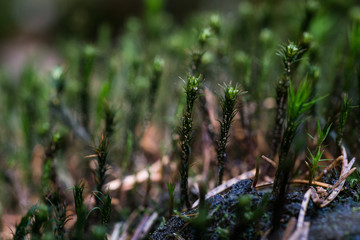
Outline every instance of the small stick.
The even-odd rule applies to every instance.
[[[118,240],[120,232],[121,227],[123,226],[121,222],[120,224],[119,222],[115,224],[114,227],[114,228],[110,237],[110,240]]]
[[[334,187],[330,184],[325,183],[318,181],[313,181],[312,184],[315,185],[320,186],[325,188],[329,188]],[[309,181],[308,180],[300,179],[296,179],[294,180],[290,180],[290,183],[297,184],[309,184]]]
[[[293,232],[295,228],[296,223],[296,219],[295,217],[291,217],[291,218],[288,223],[283,235],[282,240],[288,240]]]
[[[145,215],[143,218],[135,231],[134,235],[132,236],[131,240],[143,239],[150,230],[152,225],[153,225],[158,216],[158,212],[154,212],[151,216]]]
[[[301,240],[307,240],[308,238],[308,236],[310,228],[310,223],[311,222],[307,221],[306,222],[305,221],[302,229],[302,233],[300,239]]]
[[[140,238],[140,236],[145,224],[148,220],[149,219],[149,215],[147,214],[145,214],[140,221],[136,228],[134,233],[131,238],[131,240],[141,239]]]
[[[298,218],[297,225],[297,229],[298,229],[302,228],[304,224],[304,220],[308,204],[310,199],[311,189],[308,189],[306,193],[305,192],[303,200],[301,206],[301,207]]]
[[[259,173],[259,160],[260,160],[258,156],[256,159],[256,171],[253,183],[252,185],[254,189],[255,188],[258,181]]]
[[[296,179],[294,180],[290,180],[289,183],[294,184],[307,184],[310,182],[307,180],[300,179]],[[333,185],[317,181],[313,181],[313,185],[315,185],[327,188],[331,188],[332,186]],[[268,182],[270,183],[266,183],[256,186],[256,188],[257,190],[267,188],[265,187],[269,187],[273,185],[273,182]]]
[[[133,211],[130,215],[127,220],[124,224],[122,229],[122,233],[120,237],[116,239],[120,240],[124,240],[128,239],[129,235],[128,237],[128,231],[132,223],[133,223],[137,216],[137,212],[135,211]]]
[[[342,156],[340,156],[335,160],[328,166],[316,177],[315,178],[316,181],[320,180],[320,179],[332,169],[339,165],[340,162],[342,162],[344,157]]]
[[[105,189],[109,189],[111,191],[121,190],[122,191],[127,191],[131,190],[136,183],[142,183],[148,180],[149,178],[149,174],[148,169],[144,169],[132,175],[129,175],[125,177],[121,180],[120,179],[116,179],[105,184]],[[162,173],[161,175],[162,166],[165,165],[171,164],[168,156],[166,155],[161,159],[157,160],[156,162],[149,166],[150,176],[152,182],[158,182],[162,180]],[[175,170],[174,165],[170,165],[170,168]]]
[[[277,163],[264,155],[263,155],[260,157],[269,163],[275,168],[277,168]]]
[[[339,180],[332,186],[331,190],[333,190],[339,186],[341,182],[346,180],[346,178],[352,174],[356,169],[356,167],[353,168],[339,178]]]
[[[351,169],[351,168],[355,161],[355,158],[353,158],[349,163],[348,161],[347,154],[345,149],[342,145],[343,161],[343,163],[340,177],[336,183],[334,185],[331,190],[332,190],[326,198],[326,199],[321,202],[320,207],[321,208],[325,207],[326,206],[334,200],[341,190],[342,189],[347,177],[353,172],[357,169],[355,167]]]
[[[302,229],[297,230],[299,229],[295,230],[295,232],[287,239],[290,240],[300,240],[301,235],[302,233]]]
[[[308,235],[310,227],[310,222],[304,222],[304,224],[302,228],[298,229],[296,229],[296,230],[290,238],[287,239],[291,240],[306,240],[308,239]]]
[[[326,206],[334,200],[341,190],[344,184],[347,177],[348,176],[354,171],[357,169],[355,168],[354,168],[350,170],[350,171],[340,178],[336,184],[337,185],[338,185],[330,194],[324,201],[325,202],[321,203],[320,208],[322,208]],[[339,181],[339,185],[338,183]]]

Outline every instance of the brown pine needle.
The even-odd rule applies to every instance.
[[[264,155],[263,155],[260,157],[269,163],[275,168],[277,168],[277,163]]]
[[[332,169],[339,165],[343,160],[343,156],[340,156],[335,160],[328,166],[316,177],[315,178],[316,181],[320,180],[320,179]]]
[[[294,184],[307,184],[310,182],[307,180],[300,179],[296,179],[294,180],[290,180],[289,183]],[[331,188],[332,186],[333,185],[317,181],[313,181],[313,185],[319,186],[327,188]],[[256,186],[256,188],[257,190],[262,189],[269,187],[273,185],[273,182],[268,182],[270,183],[266,183]]]

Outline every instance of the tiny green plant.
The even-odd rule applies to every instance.
[[[221,19],[219,14],[214,14],[210,16],[210,22],[209,24],[211,29],[214,34],[214,35],[218,36],[220,34],[221,24]]]
[[[294,64],[299,61],[302,55],[305,51],[305,49],[303,49],[297,44],[293,42],[289,41],[287,45],[282,45],[277,53],[278,56],[282,58],[282,60],[284,67],[285,81],[289,82],[291,74],[292,74]]]
[[[149,111],[151,112],[153,109],[155,102],[155,98],[157,95],[158,90],[162,74],[163,74],[165,62],[163,58],[157,57],[155,57],[155,58],[152,65],[152,71],[150,79],[149,96]]]
[[[45,151],[45,159],[43,165],[43,170],[41,182],[42,186],[42,190],[43,194],[47,194],[47,193],[51,192],[51,185],[56,185],[56,176],[54,167],[54,163],[55,157],[58,151],[59,151],[61,139],[61,134],[57,131],[52,137]]]
[[[175,185],[169,182],[166,182],[169,196],[169,217],[170,219],[173,213],[174,207],[175,194],[174,196],[175,190]]]
[[[69,215],[66,214],[66,206],[64,205],[62,205],[58,207],[58,208],[55,212],[55,220],[56,224],[54,232],[56,239],[60,240],[65,239],[66,239],[65,234],[66,234],[65,225],[71,219]]]
[[[89,45],[88,45],[84,47],[81,57],[80,66],[79,72],[83,86],[80,93],[81,99],[82,125],[89,131],[90,109],[89,103],[90,99],[90,90],[89,88],[90,84],[90,80],[91,74],[93,70],[96,57],[96,50],[93,46]]]
[[[212,35],[212,33],[211,28],[207,27],[208,28],[203,28],[200,33],[198,39],[199,44],[201,48],[202,49],[203,49],[205,45],[208,40]]]
[[[321,165],[319,165],[319,162],[324,161],[329,159],[322,159],[322,157],[324,150],[320,149],[322,148],[317,148],[317,149],[314,155],[310,150],[308,150],[309,154],[308,158],[307,156],[307,161],[305,162],[309,169],[309,185],[312,185],[316,172]]]
[[[73,193],[75,205],[75,211],[77,218],[77,220],[75,224],[75,229],[74,238],[77,239],[81,239],[83,238],[83,234],[86,221],[87,214],[87,210],[85,204],[84,205],[83,193],[85,186],[83,182],[80,182],[80,184],[75,185],[73,189]]]
[[[19,224],[17,226],[16,224],[16,229],[14,234],[13,237],[14,240],[24,240],[29,232],[29,228],[35,215],[37,209],[37,205],[33,205],[28,211],[25,216],[23,216]]]
[[[105,136],[109,139],[111,139],[112,135],[114,134],[116,122],[115,120],[116,114],[116,110],[106,101],[104,101],[104,106],[105,130]]]
[[[54,213],[54,218],[55,222],[54,233],[55,239],[60,240],[65,239],[66,237],[66,233],[65,226],[67,222],[71,220],[71,216],[67,214],[66,208],[66,204],[62,201],[60,196],[58,192],[54,192],[54,193],[48,195],[46,198],[49,205],[52,209]]]
[[[317,125],[317,138],[316,138],[312,136],[308,133],[308,135],[316,144],[316,148],[321,147],[329,133],[331,129],[332,123],[325,125],[323,129],[321,128],[320,123],[318,120]]]
[[[357,108],[357,106],[353,106],[351,105],[351,101],[346,94],[343,99],[343,102],[339,117],[338,121],[338,125],[336,141],[339,149],[341,146],[343,141],[343,137],[344,131],[349,115],[351,109]]]
[[[97,167],[95,176],[96,178],[96,191],[103,193],[103,187],[107,178],[108,162],[109,142],[107,138],[103,135],[102,135],[97,146],[94,147],[94,152],[97,158],[96,159]],[[96,197],[96,201],[99,206],[99,201]]]
[[[90,230],[91,232],[91,239],[96,240],[106,240],[108,239],[106,235],[106,227],[105,227],[102,225],[94,225],[96,226],[92,226]]]
[[[191,58],[190,69],[192,74],[198,74],[199,68],[201,64],[203,55],[204,55],[205,51],[203,50],[199,50],[194,49],[191,53]]]
[[[256,159],[255,168],[256,170],[253,183],[252,186],[255,188],[257,184],[259,176],[260,170],[259,166],[260,162],[260,157],[257,157]]]
[[[150,167],[147,167],[147,171],[148,175],[147,181],[146,190],[144,198],[144,204],[142,204],[146,207],[148,206],[150,199],[151,201],[150,192],[152,187],[151,172],[149,168]]]
[[[103,187],[105,183],[107,176],[108,164],[109,142],[108,138],[102,135],[98,145],[93,149],[97,157],[97,161],[96,180],[96,189],[94,193],[96,203],[96,207],[91,210],[89,214],[94,210],[99,210],[101,214],[101,224],[105,227],[107,226],[110,220],[111,210],[111,197],[108,191],[106,196],[103,191]]]
[[[202,62],[203,55],[204,55],[206,50],[205,47],[209,42],[209,39],[214,36],[218,36],[220,35],[220,31],[221,25],[220,16],[217,14],[213,14],[210,18],[208,26],[206,26],[200,29],[198,34],[197,43],[197,47],[192,50],[191,53],[191,57],[190,70],[193,75],[199,74],[199,68]]]
[[[306,78],[300,83],[296,93],[291,82],[289,82],[288,97],[288,102],[286,127],[284,133],[283,138],[281,142],[279,160],[278,166],[276,171],[274,183],[273,188],[273,194],[275,197],[275,202],[273,218],[273,224],[275,228],[278,226],[286,189],[291,172],[294,165],[294,159],[288,157],[289,150],[298,128],[300,124],[304,122],[305,118],[305,115],[317,101],[318,101],[322,98],[314,99],[311,98],[312,87],[312,83]]]
[[[106,195],[105,195],[101,192],[95,191],[94,194],[95,198],[99,201],[100,205],[92,209],[90,213],[95,210],[99,210],[101,215],[101,224],[105,227],[107,227],[110,221],[111,213],[111,201],[112,199],[108,191]]]
[[[103,224],[106,228],[110,222],[111,212],[111,201],[112,199],[109,193],[110,192],[108,192],[105,197],[103,203],[103,207],[101,212],[102,218],[102,226]]]
[[[34,216],[34,220],[31,226],[31,239],[35,239],[34,240],[38,239],[42,239],[43,230],[50,224],[48,223],[49,217],[49,210],[47,206],[42,204],[38,205],[38,206]]]
[[[266,210],[270,197],[270,194],[265,194],[260,203],[255,208],[252,202],[252,195],[246,195],[239,197],[235,212],[236,218],[236,223],[234,228],[232,231],[229,239],[247,239],[245,235],[250,226],[255,224],[264,214]],[[254,236],[255,240],[257,236]]]
[[[309,185],[312,185],[313,180],[318,169],[321,165],[318,164],[321,163],[319,162],[329,160],[327,159],[322,159],[323,151],[324,153],[323,147],[323,143],[330,131],[332,124],[330,124],[322,129],[321,128],[320,123],[318,120],[317,129],[317,138],[316,138],[312,136],[308,133],[308,135],[311,139],[315,141],[316,145],[316,149],[314,155],[308,147],[309,156],[307,157],[307,161],[305,162],[309,169]]]
[[[185,109],[183,113],[182,120],[182,124],[180,130],[181,157],[180,182],[180,195],[181,205],[190,208],[190,203],[188,193],[188,181],[189,161],[191,149],[192,132],[193,122],[192,113],[195,101],[198,97],[199,93],[200,85],[202,81],[202,76],[194,76],[188,75],[187,82],[185,87],[186,99],[186,104]]]
[[[291,75],[294,70],[294,64],[300,60],[301,56],[305,50],[300,47],[299,45],[292,42],[290,42],[286,45],[282,45],[277,53],[277,55],[281,57],[283,63],[284,69],[283,77],[279,81],[276,87],[276,91],[277,95],[276,98],[277,108],[276,112],[275,125],[273,133],[272,144],[273,156],[275,156],[278,151],[280,141],[284,123],[286,118],[286,109],[289,83],[291,79]]]
[[[222,114],[222,121],[220,121],[220,134],[219,139],[217,142],[217,148],[218,170],[218,176],[217,185],[222,184],[224,169],[224,165],[227,159],[226,151],[226,147],[228,140],[229,136],[229,132],[231,125],[232,121],[236,114],[236,109],[235,107],[238,96],[247,92],[241,91],[238,86],[233,86],[230,84],[226,84],[223,86],[224,92],[224,97],[221,98],[221,104],[223,113]]]
[[[51,79],[55,88],[56,92],[56,95],[59,96],[62,94],[65,88],[65,73],[63,68],[59,66],[58,66],[54,68],[51,73]]]

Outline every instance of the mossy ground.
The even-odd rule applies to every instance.
[[[251,223],[243,234],[231,238],[231,234],[236,224],[236,208],[239,198],[245,195],[251,195],[251,206],[252,212],[258,206],[264,196],[264,192],[258,192],[251,187],[252,181],[245,180],[234,185],[228,192],[217,195],[207,200],[211,217],[209,216],[211,223],[209,227],[203,230],[203,239],[261,239],[265,233],[271,230],[272,202],[275,199],[270,199],[267,205],[267,208],[258,222]],[[348,189],[343,191],[328,207],[321,209],[317,207],[310,201],[306,214],[305,221],[310,221],[311,223],[309,234],[309,239],[355,239],[360,238],[360,230],[357,225],[360,219],[360,203],[358,200],[358,193]],[[150,238],[154,240],[167,239],[175,239],[179,236],[185,239],[195,239],[193,229],[189,223],[191,219],[197,211],[197,209],[182,213],[183,217],[175,216],[170,219],[162,226],[152,233]],[[275,232],[267,236],[270,239],[280,239],[291,217],[299,218],[298,217],[306,188],[293,187],[291,191],[286,195],[286,199],[283,210],[280,228]],[[224,221],[224,216],[228,216],[228,220]],[[227,234],[221,234],[221,228]],[[184,218],[188,215],[188,219]]]
[[[290,162],[288,174],[282,182],[286,184],[288,178],[309,179],[307,159],[316,153],[316,144],[308,134],[317,139],[317,127],[331,125],[328,135],[319,149],[324,150],[323,157],[331,160],[339,156],[342,143],[349,156],[360,157],[360,95],[360,6],[357,0],[308,0],[304,1],[274,0],[237,1],[171,0],[119,1],[60,0],[44,1],[0,0],[0,195],[1,237],[10,239],[21,219],[25,216],[21,233],[46,239],[73,238],[103,239],[113,234],[121,235],[125,239],[141,235],[144,225],[149,226],[141,238],[149,238],[173,209],[178,212],[185,211],[181,207],[179,186],[181,165],[186,165],[190,204],[222,181],[217,177],[223,173],[222,182],[254,169],[257,158],[264,154],[276,160],[287,124],[287,87],[293,86],[296,92],[305,80],[313,82],[307,91],[309,99],[323,98],[297,117],[282,157],[282,162]],[[190,224],[198,235],[203,222],[211,238],[229,238],[233,227],[249,238],[257,238],[270,228],[272,196],[262,217],[250,209],[261,205],[264,194],[251,189],[244,181],[222,196],[217,196],[210,200],[210,209],[216,209],[212,226],[207,226],[206,211],[201,213],[202,219],[189,223],[182,233],[191,235]],[[317,209],[310,203],[307,218],[311,223],[310,238],[318,238],[325,229],[329,238],[359,234],[352,223],[358,216],[358,183],[360,178],[357,170],[349,179],[345,190],[325,209]],[[183,78],[199,74],[203,77],[191,114],[186,120],[188,142],[181,148],[181,128],[186,101]],[[280,222],[281,230],[291,216],[297,216],[304,189],[291,187],[285,194],[286,206]],[[236,98],[236,104],[227,111],[221,103],[225,86],[232,85],[247,93]],[[258,184],[274,180],[276,166],[260,159]],[[337,168],[322,181],[332,184],[339,174]],[[74,200],[72,188],[82,183],[85,189]],[[167,187],[174,185],[173,201],[170,205]],[[106,139],[106,148],[93,149],[101,139]],[[187,164],[181,164],[181,150],[186,151]],[[239,196],[250,193],[253,204],[245,197],[237,204]],[[336,216],[351,222],[337,226]],[[315,165],[313,175],[324,169]],[[288,49],[294,60],[285,59]],[[170,222],[180,224],[179,218],[173,217]],[[33,205],[38,207],[35,213],[29,212]],[[107,153],[100,159],[95,155],[103,152]],[[224,160],[224,168],[217,174]]]

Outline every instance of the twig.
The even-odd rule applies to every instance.
[[[149,231],[150,231],[151,227],[157,218],[159,213],[155,212],[150,216],[146,214],[142,219],[136,229],[134,234],[131,239],[132,240],[134,240],[143,239]]]
[[[311,186],[304,195],[303,202],[302,200],[301,207],[296,225],[296,229],[291,235],[291,229],[287,227],[286,231],[282,239],[297,240],[306,240],[308,239],[308,235],[310,224],[310,222],[304,222],[305,217],[307,208],[310,198],[311,193],[313,188]],[[296,220],[293,218],[291,223],[289,220],[288,227],[290,224],[290,226],[295,224]]]
[[[289,239],[290,240],[306,240],[308,239],[308,235],[310,227],[310,222],[304,222],[304,224],[302,228],[296,230],[293,234]]]
[[[313,181],[312,184],[323,187],[327,188],[331,188],[333,186],[330,184],[325,183],[318,181]],[[290,180],[290,183],[297,184],[309,184],[309,181],[307,180],[300,179],[296,179],[294,180]]]
[[[149,173],[150,171],[150,178],[152,182],[158,182],[162,180],[161,172],[162,168],[162,165],[166,165],[170,163],[169,159],[167,156],[163,156],[163,161],[159,160],[152,164],[149,168],[149,172],[148,172],[147,168],[140,171],[135,174],[127,176],[122,180],[118,179],[116,179],[110,182],[105,185],[105,189],[109,189],[110,191],[114,191],[120,189],[122,190],[120,191],[128,191],[132,189],[136,182],[137,183],[141,183],[147,181],[149,177]]]
[[[299,214],[297,224],[297,229],[298,229],[302,228],[304,224],[304,220],[308,204],[310,199],[311,189],[308,189],[304,196],[303,200],[301,204],[301,208]]]
[[[290,180],[289,183],[294,184],[309,184],[309,182],[308,180],[296,179],[294,180]],[[317,181],[313,181],[313,185],[315,185],[327,188],[331,188],[332,186],[333,185]],[[256,186],[256,188],[257,190],[269,187],[273,185],[273,182],[268,182],[270,183],[266,183]]]
[[[116,239],[120,240],[124,240],[128,239],[128,230],[135,219],[136,219],[137,215],[137,211],[133,211],[127,220],[123,225],[122,232],[121,236],[118,238]]]
[[[305,221],[302,229],[302,233],[300,239],[301,240],[307,240],[308,238],[308,236],[310,228],[310,223],[311,222],[307,221],[306,222]]]
[[[260,157],[269,163],[275,168],[277,168],[277,163],[264,155],[263,155]]]
[[[258,181],[259,175],[259,170],[260,172],[259,165],[259,160],[260,160],[258,156],[256,159],[256,171],[254,179],[252,186],[254,189],[256,186]]]
[[[295,217],[291,217],[291,218],[288,223],[283,235],[282,240],[288,240],[293,232],[295,228],[296,224],[296,219]]]
[[[120,233],[120,229],[121,229],[123,225],[124,224],[119,222],[115,224],[114,227],[114,228],[111,234],[110,239],[111,240],[118,240],[119,238]]]
[[[343,156],[338,157],[336,160],[335,160],[328,166],[316,177],[315,178],[316,181],[320,180],[320,179],[332,169],[338,165],[339,163],[343,161]]]

